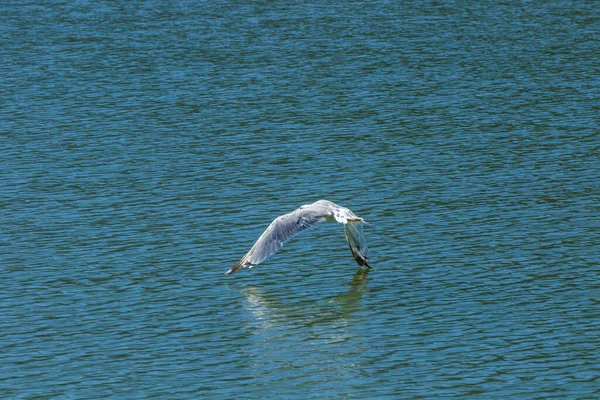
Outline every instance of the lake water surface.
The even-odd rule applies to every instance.
[[[32,0],[0,4],[0,279],[0,397],[25,399],[160,398],[410,399],[421,398],[600,398],[600,9],[594,1],[412,1],[319,2],[83,1],[63,2]],[[275,217],[323,197],[348,207],[371,223],[364,228],[373,269],[361,272],[351,256],[340,225],[324,224],[294,239],[268,262],[227,278],[223,274],[242,256]]]

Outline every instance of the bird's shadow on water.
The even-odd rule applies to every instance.
[[[348,323],[362,308],[361,299],[368,290],[368,274],[370,270],[361,268],[356,273],[343,294],[328,298],[319,294],[320,298],[315,298],[314,294],[307,299],[289,295],[280,290],[268,293],[266,289],[255,285],[251,285],[240,288],[240,292],[245,298],[244,307],[252,317],[256,324],[264,328],[289,324],[309,326],[339,322]],[[307,283],[301,280],[298,284]]]

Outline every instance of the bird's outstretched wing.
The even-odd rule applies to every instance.
[[[364,266],[371,268],[368,263],[368,252],[366,243],[363,234],[363,223],[362,219],[356,218],[359,221],[354,221],[346,222],[344,225],[345,234],[351,251],[359,266]]]
[[[325,215],[318,215],[312,212],[300,208],[291,213],[280,216],[274,220],[244,257],[233,267],[227,271],[226,275],[230,275],[236,272],[240,267],[256,265],[266,260],[282,248],[283,244],[288,240],[299,233],[321,222],[326,220]]]

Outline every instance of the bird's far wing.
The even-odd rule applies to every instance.
[[[286,241],[301,232],[325,220],[323,216],[318,216],[313,213],[306,210],[299,209],[291,213],[283,215],[275,219],[260,237],[254,245],[244,257],[233,267],[225,275],[230,275],[236,272],[240,267],[250,265],[256,265],[268,259],[280,249]]]
[[[363,236],[363,220],[358,221],[346,222],[344,225],[345,234],[351,251],[355,259],[360,266],[366,266],[370,268],[368,261],[368,252],[366,243]]]

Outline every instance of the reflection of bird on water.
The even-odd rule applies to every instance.
[[[287,291],[284,297],[274,294],[265,293],[264,288],[253,286],[244,287],[240,291],[247,298],[244,307],[253,318],[255,324],[263,329],[286,325],[292,321],[294,326],[312,326],[325,324],[337,321],[343,325],[358,311],[362,308],[361,296],[368,291],[368,275],[369,269],[360,269],[354,276],[345,293],[324,302],[315,301],[308,299],[290,298]]]
[[[349,285],[350,289],[343,295],[336,298],[336,300],[345,303],[349,305],[354,303],[362,297],[362,295],[368,291],[368,275],[369,269],[361,269],[357,271]]]
[[[363,219],[357,216],[349,209],[326,200],[320,200],[314,203],[302,206],[293,212],[280,216],[274,220],[253,246],[234,267],[227,271],[226,276],[234,273],[241,267],[251,267],[259,264],[269,258],[281,248],[285,242],[297,234],[323,221],[335,221],[344,224],[345,234],[351,251],[358,264],[369,268],[367,248],[363,235]]]

